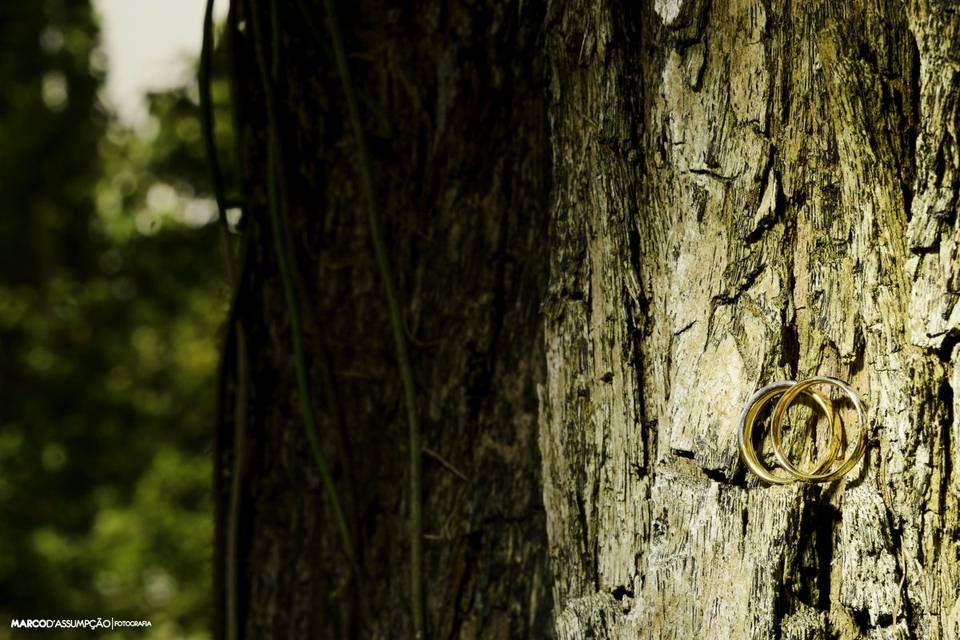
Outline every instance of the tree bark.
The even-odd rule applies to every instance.
[[[559,638],[959,638],[956,444],[953,359],[958,326],[956,236],[957,14],[944,3],[660,1],[631,12],[614,4],[587,2],[548,9],[555,206],[551,218],[551,275],[545,325],[548,376],[542,391],[540,435]],[[754,390],[776,379],[807,377],[818,372],[850,380],[869,405],[869,451],[850,477],[827,486],[761,486],[744,472],[735,438],[739,411]]]
[[[552,612],[537,440],[537,381],[544,378],[542,331],[538,314],[547,275],[547,198],[546,105],[543,96],[542,7],[429,3],[415,10],[387,9],[375,3],[339,3],[340,21],[374,163],[374,175],[414,371],[424,450],[424,576],[429,637],[500,638],[548,636]],[[236,390],[236,373],[230,374],[227,418],[221,425],[220,478],[236,473],[234,450],[237,399],[247,398],[238,552],[225,560],[218,582],[227,580],[229,562],[239,563],[238,582],[223,587],[220,627],[226,637],[228,597],[237,590],[239,638],[411,638],[407,424],[386,303],[358,186],[356,152],[321,3],[236,0],[230,18],[245,191],[245,269],[235,312],[247,336],[250,374],[247,390]],[[291,331],[269,219],[266,155],[270,135],[266,107],[268,93],[276,106],[293,259],[313,404],[326,457],[330,461],[360,562],[360,575],[351,580],[331,510],[308,447],[297,394]],[[221,521],[225,546],[230,527],[229,480],[220,480]],[[271,78],[266,88],[260,80],[256,47],[260,46]]]
[[[960,187],[960,15],[949,2],[722,0],[455,2],[392,10],[364,0],[339,7],[354,84],[358,88],[414,369],[425,450],[424,519],[427,633],[428,638],[960,638],[960,557],[956,346],[960,328],[957,198]],[[231,26],[244,173],[246,257],[234,315],[246,335],[249,377],[228,365],[218,467],[221,529],[237,535],[236,584],[219,583],[237,598],[239,637],[405,637],[411,635],[406,418],[385,303],[357,188],[356,155],[321,7],[309,1],[233,0]],[[845,479],[826,485],[762,486],[739,460],[736,431],[743,402],[769,381],[815,374],[842,377],[860,391],[869,413],[867,455]],[[308,446],[297,398],[290,324],[267,210],[268,99],[275,104],[294,267],[313,402],[362,569],[352,580]],[[231,485],[240,505],[231,517]]]

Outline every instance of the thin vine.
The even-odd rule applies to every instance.
[[[250,18],[253,34],[254,50],[261,83],[264,91],[268,125],[267,167],[268,211],[282,286],[290,320],[296,380],[300,407],[311,452],[333,511],[344,554],[356,579],[360,580],[361,575],[347,523],[337,490],[321,445],[316,421],[312,405],[303,340],[299,302],[294,283],[291,264],[291,250],[287,242],[288,236],[285,225],[288,210],[272,84],[262,43],[262,33],[255,12],[250,11]]]
[[[213,190],[217,207],[221,241],[228,283],[232,285],[236,285],[236,270],[230,249],[229,228],[226,212],[224,181],[216,146],[213,108],[211,88],[214,44],[213,8],[214,0],[207,0],[204,16],[202,40],[198,78],[201,125]]]
[[[218,566],[222,568],[222,575],[218,572],[217,593],[224,593],[224,628],[219,627],[221,623],[218,617],[218,638],[222,632],[228,640],[236,640],[239,634],[237,553],[238,549],[241,482],[244,474],[248,367],[245,332],[241,321],[237,314],[240,278],[231,247],[226,211],[224,181],[216,145],[212,89],[214,41],[213,0],[207,0],[204,15],[198,82],[201,127],[215,201],[217,206],[219,235],[227,282],[231,289],[233,297],[227,322],[227,332],[221,364],[221,390],[224,386],[230,359],[227,352],[235,343],[237,376],[236,383],[237,403],[232,418],[234,425],[233,454],[226,531],[218,534],[217,542]],[[222,397],[218,403],[219,426],[224,422],[225,401]],[[221,472],[218,446],[217,469],[218,483]],[[222,531],[221,526],[218,521],[218,531]]]
[[[392,333],[403,386],[408,423],[410,492],[410,559],[411,605],[415,639],[424,639],[424,594],[422,576],[422,498],[421,441],[412,371],[409,360],[402,316],[379,214],[376,194],[373,183],[373,171],[357,101],[349,70],[345,49],[333,0],[324,0],[327,26],[333,48],[334,58],[343,89],[356,148],[360,187],[366,204],[368,224],[383,287],[389,310]]]

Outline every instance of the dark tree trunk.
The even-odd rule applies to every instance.
[[[361,0],[339,7],[407,334],[423,431],[426,624],[428,638],[757,638],[960,638],[960,498],[957,339],[960,334],[960,177],[960,15],[951,3],[932,0],[657,0],[650,2],[428,2],[410,11]],[[324,12],[314,1],[235,0],[231,19],[244,173],[246,255],[226,363],[219,473],[223,628],[228,638],[412,637],[407,427],[401,380],[358,178],[357,139],[348,122]],[[735,424],[745,399],[770,381],[814,374],[842,376],[859,389],[869,409],[869,451],[847,478],[826,486],[762,486],[739,460]],[[278,131],[284,208],[312,402],[362,569],[353,581],[306,436],[295,373],[294,332],[271,228],[267,155],[272,131]]]
[[[346,49],[374,162],[374,176],[412,360],[423,442],[424,564],[428,637],[544,637],[550,625],[551,602],[537,437],[537,388],[544,366],[539,308],[546,282],[548,177],[540,5],[454,4],[435,2],[413,10],[387,9],[374,3],[339,3]],[[224,544],[236,525],[238,547],[224,561],[222,583],[236,562],[236,582],[222,590],[223,632],[231,628],[229,599],[236,588],[239,638],[411,637],[407,420],[386,305],[358,184],[355,148],[321,3],[276,2],[236,0],[230,17],[244,174],[246,258],[235,314],[245,336],[249,376],[244,390],[236,385],[238,366],[231,366],[230,405],[222,432],[220,517]],[[361,576],[348,582],[348,568],[306,438],[297,393],[291,331],[270,224],[266,161],[268,142],[267,91],[276,105],[282,163],[280,191],[286,190],[296,293],[301,310],[312,403],[359,557]],[[240,512],[231,518],[230,500],[236,404],[246,398]],[[263,87],[258,70],[258,45],[270,70],[270,87]]]

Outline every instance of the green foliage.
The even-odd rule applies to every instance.
[[[104,70],[95,16],[86,0],[0,4],[0,185],[0,380],[3,386],[0,425],[0,639],[11,617],[150,619],[154,627],[139,638],[209,638],[212,547],[211,443],[218,328],[225,311],[226,289],[214,225],[215,210],[207,180],[194,90],[186,88],[150,96],[151,126],[138,132],[120,127],[97,103]],[[218,112],[220,145],[232,150],[228,116]],[[226,102],[227,84],[219,78],[214,86],[218,106]]]

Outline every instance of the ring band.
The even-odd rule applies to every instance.
[[[829,400],[824,394],[809,388],[809,384],[797,390],[797,382],[789,380],[775,382],[764,387],[755,393],[747,402],[740,418],[738,433],[739,444],[742,458],[750,470],[764,481],[773,484],[788,484],[807,475],[797,471],[792,465],[783,465],[791,477],[784,478],[775,475],[759,461],[753,442],[753,430],[757,417],[764,405],[777,396],[791,393],[791,401],[800,393],[810,396],[827,417],[828,422],[833,424],[833,437],[828,451],[814,469],[814,474],[822,474],[832,465],[840,451],[843,439],[842,425]],[[778,406],[785,401],[782,397]]]
[[[867,423],[863,406],[857,393],[850,385],[838,379],[826,376],[815,376],[793,385],[783,394],[774,409],[771,428],[774,453],[781,466],[796,478],[810,482],[826,482],[841,477],[853,468],[864,454],[866,447]],[[787,459],[782,447],[782,421],[788,407],[798,394],[802,393],[815,384],[827,384],[840,388],[849,397],[857,412],[860,428],[859,438],[856,446],[849,458],[833,471],[816,470],[811,474],[800,471]]]

